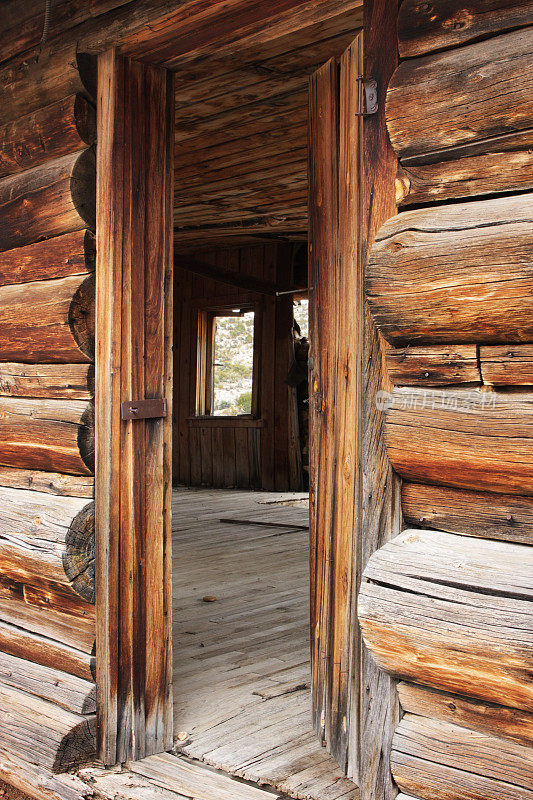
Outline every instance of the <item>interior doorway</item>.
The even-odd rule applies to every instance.
[[[295,58],[309,58],[308,51],[285,41],[284,75],[266,79],[256,63],[237,72],[233,79],[247,82],[247,91],[230,93],[210,76],[203,84],[223,110],[196,106],[196,145],[202,149],[193,156],[190,138],[180,132],[180,92],[190,97],[191,87],[177,89],[177,157],[175,211],[174,397],[173,588],[174,644],[174,731],[176,751],[243,778],[266,784],[289,796],[317,800],[359,797],[357,786],[343,774],[349,767],[350,718],[353,662],[352,605],[356,531],[359,356],[357,346],[360,276],[357,230],[345,222],[359,213],[359,122],[340,124],[354,109],[361,47],[351,28],[321,42],[330,57],[325,63],[294,71]],[[306,109],[297,135],[293,135],[296,103]],[[344,195],[339,174],[354,175]],[[265,135],[276,143],[265,158]],[[338,244],[352,235],[349,251]],[[267,216],[283,201],[283,213]],[[182,222],[192,212],[196,226]],[[271,114],[265,119],[265,93]],[[190,106],[181,112],[191,121]],[[309,489],[313,511],[309,518]],[[286,91],[293,78],[297,87]]]

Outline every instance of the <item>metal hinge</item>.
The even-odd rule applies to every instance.
[[[144,419],[151,418],[163,418],[167,416],[167,399],[162,399],[153,398],[144,400],[130,401],[124,401],[121,406],[121,412],[122,420]]]
[[[356,78],[358,86],[358,109],[355,114],[358,116],[368,116],[376,113],[378,109],[378,91],[377,82],[375,78],[364,79],[362,75]]]

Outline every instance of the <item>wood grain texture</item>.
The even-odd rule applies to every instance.
[[[362,261],[358,243],[361,220],[361,173],[362,125],[356,114],[356,76],[361,73],[363,64],[362,36],[358,36],[341,57],[339,75],[334,61],[330,61],[312,76],[310,99],[310,276],[312,313],[311,344],[312,371],[311,376],[312,448],[310,486],[314,509],[311,516],[312,635],[313,705],[315,728],[330,752],[344,769],[358,763],[358,753],[348,752],[359,725],[359,670],[352,657],[359,646],[354,620],[353,605],[360,565],[356,560],[360,537],[358,510],[361,502],[362,396]]]
[[[94,602],[94,506],[83,498],[60,497],[38,492],[2,487],[0,491],[0,501],[2,505],[2,526],[0,534],[0,571],[3,577],[34,586],[47,587],[49,583],[56,584],[64,591],[76,593],[89,602]]]
[[[427,527],[445,531],[483,538],[489,538],[525,544],[533,544],[533,498],[501,494],[494,492],[480,492],[414,483],[402,482],[402,509],[406,521],[417,527]]]
[[[447,200],[485,195],[491,195],[504,192],[532,190],[533,186],[533,155],[530,149],[516,149],[509,152],[492,152],[450,160],[441,160],[428,164],[405,164],[400,168],[397,181],[400,202],[405,206],[432,203]],[[486,149],[492,149],[489,144]],[[533,144],[533,132],[531,138]]]
[[[523,495],[533,495],[533,397],[529,394],[504,395],[500,393],[461,389],[424,390],[395,388],[388,401],[389,406],[385,434],[389,458],[400,475],[412,481],[462,488]]]
[[[72,713],[52,704],[0,683],[0,735],[4,746],[14,755],[56,772],[62,772],[89,760],[94,757],[96,737],[95,728],[95,716],[85,717]]]
[[[70,154],[17,174],[3,178],[0,182],[0,212],[4,221],[0,235],[0,249],[5,250],[26,245],[41,239],[56,236],[88,227],[94,231],[95,225],[95,157],[93,148]]]
[[[367,564],[359,600],[359,614],[364,640],[381,668],[399,677],[465,696],[526,710],[531,709],[532,687],[528,678],[533,642],[531,635],[532,593],[531,579],[533,554],[530,547],[518,544],[473,538],[437,531],[408,529],[378,551]]]
[[[433,720],[439,720],[482,733],[510,740],[526,746],[533,744],[533,714],[509,707],[465,698],[458,695],[432,689],[418,685],[402,682],[397,685],[402,709],[406,712],[426,717]]]
[[[0,397],[0,465],[25,469],[48,470],[88,476],[94,469],[94,418],[92,406],[83,401],[65,400],[52,400]]]
[[[366,289],[376,323],[384,336],[394,344],[425,343],[492,343],[529,341],[533,336],[533,326],[530,310],[530,297],[533,286],[530,265],[530,250],[533,227],[531,195],[516,196],[407,211],[388,221],[380,230],[371,252],[366,273]]]
[[[387,346],[385,351],[387,368],[390,379],[394,384],[402,386],[435,386],[452,385],[464,383],[480,383],[481,379],[478,362],[476,345],[441,345],[398,348]]]
[[[45,48],[41,53],[37,48],[24,56],[19,56],[0,68],[0,84],[3,88],[3,102],[0,111],[0,126],[4,126],[24,116],[78,93],[87,94],[87,85],[91,94],[94,83],[94,66],[83,56],[83,50],[78,48],[78,43],[73,36],[69,42],[64,40]]]
[[[47,471],[29,470],[4,467],[0,467],[0,486],[9,488],[24,489],[62,496],[80,497],[90,499],[94,498],[94,478],[90,476],[76,476]]]
[[[425,154],[444,149],[449,151],[454,147],[532,127],[533,113],[530,77],[526,65],[530,62],[533,49],[533,29],[525,28],[473,44],[416,59],[403,61],[392,77],[387,93],[386,115],[388,131],[395,151],[400,157]]]
[[[81,274],[54,280],[43,280],[25,284],[17,284],[0,287],[0,358],[5,361],[37,363],[75,363],[92,361],[94,352],[95,275]]]
[[[25,283],[33,281],[57,279],[94,271],[96,254],[94,234],[87,230],[80,230],[15,249],[6,251],[0,253],[0,285]]]
[[[12,656],[6,653],[0,653],[0,683],[19,690],[36,697],[53,703],[70,712],[80,714],[94,714],[96,710],[96,687],[94,683],[77,677],[53,668],[44,666]]]
[[[533,24],[533,7],[530,0],[476,0],[465,5],[464,0],[436,0],[430,4],[421,4],[416,0],[406,0],[401,4],[398,22],[399,53],[402,58],[417,56],[436,50],[446,49],[459,46],[471,41]]]
[[[493,736],[468,730],[439,720],[432,720],[406,713],[395,732],[391,761],[393,776],[400,789],[424,800],[433,800],[436,796],[443,800],[458,800],[467,797],[471,800],[529,800],[533,797],[532,766],[531,749]]]
[[[95,676],[95,661],[93,653],[87,653],[73,646],[26,629],[19,624],[13,624],[0,620],[0,647],[2,652],[24,660],[62,671],[88,681],[93,681]]]
[[[56,774],[30,763],[25,759],[18,758],[11,753],[1,752],[0,764],[0,778],[26,795],[35,797],[39,800],[79,800],[85,790],[86,784],[78,777],[70,773]]]
[[[0,366],[0,396],[58,399],[81,399],[90,400],[94,395],[94,364],[41,364],[37,365],[3,362]]]
[[[397,3],[392,0],[375,0],[364,5],[364,56],[363,75],[375,77],[378,83],[378,113],[365,119],[363,129],[363,221],[360,234],[363,263],[365,267],[377,232],[383,223],[396,214],[395,179],[397,172],[397,160],[386,131],[384,93],[397,63]],[[400,530],[399,484],[388,459],[383,434],[383,413],[376,404],[377,393],[390,390],[383,352],[383,344],[366,303],[364,314],[363,394],[365,399],[363,411],[363,526],[360,556],[362,569],[373,553]],[[387,799],[395,797],[396,791],[390,773],[389,756],[393,732],[399,716],[399,706],[393,680],[379,669],[363,642],[360,650],[361,668],[360,723],[357,744],[353,741],[351,749],[360,747],[359,783],[363,800],[380,797]],[[357,774],[352,765],[348,774]]]
[[[480,365],[483,381],[488,384],[498,386],[528,386],[533,385],[533,345],[528,345],[497,345],[480,347]]]
[[[172,134],[171,102],[173,95],[171,76],[159,69],[120,59],[113,51],[100,58],[98,101],[98,283],[97,312],[98,343],[96,408],[101,421],[97,437],[96,504],[98,637],[99,751],[105,764],[143,756],[172,746],[171,697],[171,618],[169,600],[168,485],[171,456],[168,427],[171,418],[133,421],[124,426],[120,419],[120,400],[168,395],[169,321],[165,319],[164,290],[172,276],[170,210]]]
[[[83,149],[85,144],[95,144],[96,123],[94,106],[84,96],[77,94],[66,98],[13,121],[0,128],[0,177],[26,170]]]

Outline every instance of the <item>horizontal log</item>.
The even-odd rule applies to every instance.
[[[95,297],[95,274],[84,273],[59,279],[0,287],[0,361],[39,363],[79,363],[93,360],[94,351]]]
[[[78,44],[77,40],[70,43],[45,48],[42,52],[36,51],[30,55],[22,56],[0,68],[0,84],[2,88],[2,104],[0,108],[0,127],[76,93],[87,94],[96,98],[95,85],[96,65],[94,59],[89,58],[82,52],[78,52]]]
[[[496,152],[427,164],[413,164],[400,167],[398,178],[400,186],[398,201],[405,206],[432,203],[453,199],[495,194],[503,192],[532,190],[533,186],[533,152],[529,150],[520,150],[515,152]]]
[[[90,476],[78,476],[46,471],[15,469],[7,467],[0,467],[0,487],[19,489],[25,489],[54,495],[85,498],[94,499],[94,478]]]
[[[533,345],[497,345],[493,346],[481,346],[480,351],[480,365],[483,381],[488,384],[499,386],[526,386],[533,385]]]
[[[40,239],[56,236],[88,227],[95,230],[95,204],[96,178],[94,149],[89,149],[68,155],[21,173],[9,176],[0,180],[0,212],[3,222],[0,232],[0,251],[27,245]]]
[[[13,121],[0,128],[0,177],[30,169],[51,160],[60,158],[71,153],[84,149],[84,145],[94,144],[96,137],[96,118],[94,106],[84,96],[75,94]]]
[[[81,714],[92,714],[96,712],[96,688],[95,684],[64,672],[37,664],[0,652],[0,683],[25,692],[36,697],[49,701],[71,712]]]
[[[468,729],[511,740],[529,747],[533,745],[533,714],[517,709],[465,698],[457,695],[401,681],[397,687],[401,705],[404,711],[433,719],[450,723]]]
[[[452,385],[462,383],[479,383],[481,379],[478,365],[476,345],[449,345],[396,348],[388,345],[385,352],[387,367],[390,379],[396,385],[431,386]]]
[[[0,749],[0,779],[17,789],[25,795],[41,800],[80,800],[87,791],[87,785],[76,775],[68,773],[58,774],[29,763],[26,759],[21,759]]]
[[[401,62],[390,81],[386,103],[386,121],[392,145],[399,157],[425,154],[508,133],[533,127],[533,98],[530,85],[529,66],[533,52],[533,29],[525,28],[449,51]]]
[[[95,595],[94,582],[94,504],[83,498],[54,496],[42,492],[0,487],[0,575],[33,586],[47,586],[50,582],[75,593],[88,602],[93,604]]]
[[[437,531],[408,529],[385,545],[371,557],[364,572],[358,603],[358,613],[365,644],[380,667],[394,676],[456,694],[530,711],[533,700],[533,686],[530,680],[533,646],[531,619],[533,608],[533,548],[519,544],[479,539]]]
[[[94,364],[28,364],[0,363],[0,396],[59,399],[84,399],[88,400],[94,397]]]
[[[421,3],[417,0],[404,0],[400,7],[398,18],[398,35],[400,56],[404,58],[422,55],[431,51],[454,47],[482,37],[491,36],[513,29],[533,24],[533,4],[528,0],[479,0],[465,4],[464,0],[434,0],[430,3]]]
[[[0,286],[11,284],[21,284],[34,281],[48,280],[93,272],[95,268],[96,255],[95,238],[93,233],[87,230],[81,230],[66,234],[22,247],[0,253]]]
[[[410,714],[406,714],[397,727],[393,738],[391,756],[391,769],[395,782],[401,790],[423,800],[466,800],[533,800],[533,763],[531,749],[496,737],[468,730],[449,723]]]
[[[84,475],[94,472],[94,413],[92,405],[83,401],[30,399],[0,397],[0,464],[4,466],[54,471]]]
[[[37,634],[90,655],[93,651],[96,632],[94,605],[86,602],[72,594],[62,593],[49,588],[43,590],[1,577],[0,582],[0,620],[5,623],[18,626],[31,633]]]
[[[10,753],[56,772],[62,772],[86,762],[95,756],[96,748],[96,719],[94,715],[84,717],[65,710],[56,705],[29,695],[18,690],[0,683],[0,739],[3,745]]]
[[[405,520],[416,527],[425,527],[482,538],[488,538],[533,545],[533,498],[501,494],[494,492],[479,492],[406,482],[402,483],[402,509]]]
[[[0,619],[0,650],[13,656],[74,675],[88,681],[93,681],[95,677],[95,652],[87,653],[64,643],[30,631],[18,625],[6,623]]]
[[[372,247],[366,272],[366,291],[376,323],[385,338],[396,344],[477,343],[493,343],[531,341],[533,337],[531,247],[533,232],[533,194],[528,194],[403,212],[385,223],[380,230]]]
[[[388,455],[396,471],[405,478],[417,482],[510,494],[533,495],[533,394],[520,394],[506,395],[478,390],[395,388],[389,397],[386,417],[385,436]]]

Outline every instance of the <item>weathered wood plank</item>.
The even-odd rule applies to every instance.
[[[504,395],[500,393],[461,389],[426,390],[413,388],[395,388],[387,400],[388,408],[385,433],[389,458],[400,475],[413,481],[454,487],[523,495],[533,494],[533,396],[529,394]]]
[[[90,364],[21,364],[0,362],[0,396],[58,399],[81,399],[90,400],[94,395],[94,365]]]
[[[5,467],[0,467],[0,486],[4,487],[42,492],[54,495],[77,497],[92,499],[94,495],[94,477],[76,476],[46,471],[28,470]]]
[[[533,714],[526,711],[465,698],[460,696],[400,681],[398,688],[401,704],[404,711],[457,725],[460,727],[511,740],[530,747],[533,743]]]
[[[57,772],[62,772],[89,760],[95,755],[96,731],[95,716],[84,717],[65,710],[58,706],[0,683],[0,737],[4,746],[14,755]]]
[[[96,254],[94,235],[88,230],[80,230],[15,249],[6,251],[0,253],[0,286],[11,284],[19,284],[34,281],[56,279],[94,271]]]
[[[72,774],[56,774],[30,763],[25,759],[18,758],[12,754],[0,749],[0,778],[26,795],[42,800],[80,800],[86,791],[86,784],[78,777]]]
[[[408,529],[376,552],[367,565],[359,598],[359,617],[365,642],[381,668],[399,677],[465,696],[500,704],[503,698],[510,707],[531,710],[533,688],[528,677],[533,649],[533,638],[531,634],[533,557],[532,548],[520,544],[478,539],[436,531]]]
[[[526,386],[533,385],[533,345],[497,345],[480,347],[480,365],[483,381],[488,384],[499,386]]]
[[[17,58],[0,68],[0,83],[3,93],[3,102],[0,111],[0,127],[76,93],[87,94],[94,94],[94,64],[84,56],[83,49],[78,47],[78,38],[64,44],[64,40],[39,52],[35,49],[32,53]]]
[[[468,730],[448,723],[406,713],[396,730],[391,757],[391,766],[394,778],[400,789],[424,800],[461,800],[467,796],[470,800],[530,800],[533,796],[533,761],[530,748],[492,736]]]
[[[65,672],[88,681],[93,681],[95,677],[95,662],[94,653],[88,653],[64,643],[25,629],[18,624],[10,624],[0,620],[0,650],[15,657]]]
[[[529,67],[533,51],[533,29],[525,28],[452,50],[402,62],[394,73],[387,92],[386,119],[392,145],[399,156],[419,155],[533,127],[533,105]]]
[[[70,712],[80,714],[93,714],[96,710],[96,687],[93,683],[53,668],[41,665],[0,652],[0,683],[18,689],[36,697],[52,702]]]
[[[32,168],[51,160],[60,158],[71,153],[82,150],[85,144],[94,144],[96,134],[95,109],[83,95],[72,95],[66,98],[13,121],[0,128],[0,177]]]
[[[25,284],[17,284],[0,287],[0,358],[5,361],[36,363],[76,363],[92,361],[94,354],[95,294],[95,275],[82,274],[48,281],[43,280]]]
[[[52,400],[0,397],[0,464],[4,466],[28,469],[59,471],[74,474],[87,475],[94,471],[94,415],[92,405],[83,401],[65,400]]]
[[[6,578],[40,587],[51,582],[77,594],[90,603],[94,602],[94,506],[84,498],[62,497],[39,492],[1,487],[0,492],[0,502],[2,509],[2,521],[0,531],[0,572]]]
[[[451,385],[463,383],[480,383],[481,379],[478,363],[476,345],[443,345],[437,346],[396,348],[388,345],[385,351],[386,363],[390,379],[395,385],[414,386],[434,386]]]
[[[0,211],[3,221],[0,237],[0,249],[5,250],[26,245],[43,238],[49,238],[88,227],[95,230],[95,151],[91,148],[70,154],[17,174],[3,178],[0,182]]]
[[[465,4],[464,0],[433,0],[432,4],[420,3],[416,0],[406,0],[401,4],[398,20],[399,53],[402,58],[417,56],[436,50],[456,47],[476,39],[533,24],[533,6],[529,0],[479,0]]]
[[[366,274],[366,288],[376,323],[386,339],[398,344],[419,343],[492,343],[530,341],[533,336],[533,320],[530,311],[530,300],[533,284],[531,269],[531,244],[533,233],[533,195],[521,195],[403,212],[383,225],[372,248]]]
[[[363,207],[360,237],[362,257],[365,267],[378,230],[385,221],[396,214],[395,181],[398,164],[386,130],[384,92],[397,63],[397,25],[398,3],[394,0],[370,0],[364,3],[364,52],[363,75],[368,78],[374,77],[378,84],[378,113],[365,119],[363,127]],[[364,311],[363,402],[362,505],[362,529],[359,558],[362,570],[373,552],[400,530],[401,520],[399,482],[388,460],[383,433],[384,415],[377,402],[380,392],[391,390],[384,361],[383,344],[366,302]],[[378,667],[363,642],[360,649],[361,668],[360,689],[360,724],[350,747],[351,751],[359,750],[359,770],[351,757],[348,774],[358,777],[362,800],[393,799],[397,793],[390,774],[389,756],[393,732],[399,716],[399,706],[394,681]]]
[[[449,161],[443,160],[428,164],[407,164],[401,167],[398,175],[399,199],[403,206],[438,202],[444,200],[495,194],[503,192],[532,190],[533,186],[533,154],[531,149],[518,150],[509,152],[491,152],[486,154],[469,156]]]
[[[413,483],[402,482],[402,509],[406,521],[417,527],[428,527],[449,532],[526,544],[533,544],[533,498],[501,494],[494,492],[479,492]]]

